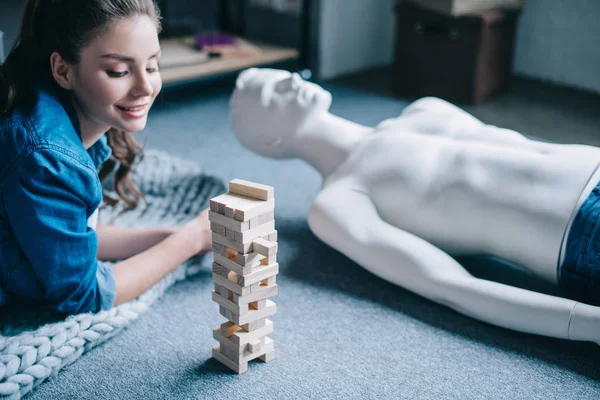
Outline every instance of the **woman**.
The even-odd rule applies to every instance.
[[[114,188],[123,201],[134,208],[141,194],[129,178],[130,169],[139,150],[132,133],[145,127],[148,112],[161,87],[161,79],[158,71],[160,18],[158,8],[152,0],[30,0],[26,7],[19,36],[0,71],[0,306],[12,302],[29,303],[66,314],[97,312],[136,298],[185,260],[211,248],[210,232],[206,210],[184,226],[164,229],[142,229],[120,228],[96,223],[98,206],[104,197],[99,176],[106,177],[118,163]],[[124,260],[111,267],[97,260]]]

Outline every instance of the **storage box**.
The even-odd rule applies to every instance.
[[[520,10],[523,6],[523,0],[403,0],[408,1],[422,8],[448,15],[458,16],[475,12],[495,9],[498,10]]]
[[[397,19],[393,87],[399,94],[419,96],[435,96],[457,103],[477,104],[498,90],[508,85],[511,77],[515,33],[518,11],[482,11],[458,17],[454,17],[423,9],[409,3],[399,3],[395,9]]]

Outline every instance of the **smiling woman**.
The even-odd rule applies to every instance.
[[[60,86],[67,90],[74,90],[76,97],[75,108],[83,117],[80,122],[84,134],[83,141],[86,147],[111,128],[128,132],[135,132],[145,128],[147,112],[161,89],[161,81],[157,63],[160,52],[156,21],[146,16],[137,16],[125,20],[111,27],[102,35],[95,38],[81,52],[79,63],[75,65],[70,65],[64,61],[58,52],[54,52],[50,58],[53,75]]]
[[[205,211],[184,226],[152,229],[129,229],[97,224],[98,207],[103,198],[101,181],[118,167],[115,173],[115,192],[132,209],[142,195],[129,177],[134,160],[141,150],[132,135],[145,127],[148,112],[162,86],[158,65],[161,51],[158,39],[160,15],[154,0],[28,0],[19,37],[0,70],[0,240],[0,304],[23,302],[69,314],[102,310],[136,298],[185,260],[210,248],[210,232]],[[124,260],[111,268],[97,260]],[[114,204],[119,200],[103,196],[106,202]]]

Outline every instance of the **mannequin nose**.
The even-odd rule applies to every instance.
[[[293,73],[292,75],[291,82],[291,86],[294,90],[295,89],[297,88],[304,83],[304,81],[301,76],[297,73]]]

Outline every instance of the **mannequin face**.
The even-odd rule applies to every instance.
[[[300,135],[305,124],[319,114],[328,111],[331,104],[331,94],[314,84],[303,80],[298,74],[280,70],[254,68],[242,72],[236,81],[236,87],[230,103],[230,118],[234,132],[244,146],[264,156],[280,158],[294,156],[294,139]]]

